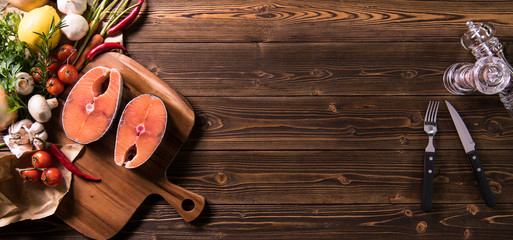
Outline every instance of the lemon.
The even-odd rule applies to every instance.
[[[26,42],[31,49],[35,51],[39,51],[39,49],[36,45],[41,46],[42,40],[39,35],[35,34],[34,32],[47,34],[51,26],[52,18],[55,25],[61,20],[59,16],[54,8],[46,4],[45,6],[31,10],[25,14],[19,24],[18,29],[18,36],[20,41]],[[57,30],[54,37],[51,38],[49,42],[51,48],[55,47],[58,43],[60,39],[61,35],[61,31]]]
[[[44,5],[49,1],[47,0],[8,0],[9,3],[15,7],[24,11],[27,12],[36,8],[40,7]]]

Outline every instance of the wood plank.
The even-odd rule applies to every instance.
[[[468,127],[477,145],[477,149],[510,149],[513,144],[513,120],[502,105],[497,96],[470,96],[462,97],[456,96],[436,97],[366,96],[351,97],[339,96],[323,97],[189,97],[188,99],[196,113],[196,125],[184,148],[188,150],[339,150],[378,149],[424,149],[427,143],[427,136],[423,130],[423,118],[429,100],[449,100],[460,113]],[[442,105],[438,116],[439,130],[435,139],[435,147],[439,149],[462,149],[461,144],[447,109]]]
[[[416,151],[206,151],[180,152],[168,170],[168,177],[170,181],[205,197],[209,204],[343,204],[374,203],[416,203],[420,206],[422,193],[423,165],[424,150]],[[436,156],[433,202],[436,209],[448,203],[484,203],[477,181],[468,163],[463,150],[439,150]],[[513,195],[509,189],[513,188],[513,164],[511,160],[511,150],[479,150],[482,163],[498,203],[513,203]]]
[[[145,66],[185,96],[316,96],[339,95],[451,95],[445,88],[442,80],[444,72],[450,65],[459,62],[474,62],[475,60],[471,53],[460,46],[459,41],[448,43],[411,43],[407,42],[393,43],[232,43],[197,43],[193,44],[157,43],[135,43],[129,42],[130,56]]]
[[[285,0],[261,1],[257,0],[243,1],[222,0],[218,1],[174,1],[161,0],[153,1],[143,10],[142,17],[131,29],[134,33],[129,36],[131,41],[148,42],[372,42],[395,41],[458,41],[461,35],[466,30],[465,22],[472,19],[495,22],[500,36],[506,36],[511,40],[513,29],[513,13],[508,10],[513,8],[513,3],[509,1],[496,1],[484,3],[480,1],[411,1],[403,0],[381,1],[333,1],[329,0],[317,1],[299,1]]]
[[[194,222],[186,223],[167,205],[153,205],[153,197],[146,201],[147,205],[143,205],[120,233],[113,239],[242,239],[391,239],[481,239],[509,239],[513,233],[512,223],[513,206],[509,204],[499,204],[500,213],[481,204],[449,204],[429,214],[423,213],[418,206],[409,204],[375,205],[360,204],[356,205],[212,205]],[[85,239],[53,216],[44,220],[18,223],[0,229],[0,238],[14,238],[22,236],[42,237],[56,239],[64,237],[76,239]]]

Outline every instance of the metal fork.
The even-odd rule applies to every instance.
[[[439,105],[439,101],[430,101],[428,106],[424,120],[424,131],[428,134],[429,140],[427,147],[425,148],[424,169],[423,194],[422,207],[425,212],[429,212],[431,210],[432,204],[433,180],[434,170],[435,153],[435,149],[433,143],[433,139],[437,131],[437,114]]]

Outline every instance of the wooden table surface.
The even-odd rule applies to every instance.
[[[197,220],[187,224],[160,196],[149,196],[115,239],[453,239],[511,239],[513,234],[513,121],[496,95],[489,96],[477,93],[469,96],[451,95],[441,82],[445,69],[455,62],[475,62],[474,57],[458,43],[468,20],[493,22],[508,56],[513,56],[513,1],[413,1],[401,0],[379,1],[352,0],[346,1],[257,1],[202,0],[190,1],[149,0],[139,19],[124,35],[131,56],[185,96],[196,112],[196,124],[189,139],[168,170],[169,180],[207,198],[207,206]],[[423,119],[429,100],[448,100],[458,109],[473,137],[497,203],[495,209],[486,206],[446,107],[442,105],[439,112],[439,131],[435,137],[437,152],[432,213],[422,212],[421,205],[424,149],[428,139],[423,130]],[[0,238],[40,239],[86,238],[56,217],[52,216],[41,220],[20,222],[0,229]]]

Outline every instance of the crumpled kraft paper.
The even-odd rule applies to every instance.
[[[31,184],[24,183],[15,168],[26,168],[32,165],[30,159],[34,151],[23,154],[19,159],[11,154],[0,157],[0,227],[2,227],[18,221],[40,219],[54,214],[59,204],[70,188],[72,177],[72,173],[66,169],[57,159],[53,158],[53,166],[59,168],[63,175],[63,181],[55,188],[45,186],[41,181]],[[64,154],[72,161],[78,156],[83,148],[83,145],[77,144],[70,144],[60,147]]]

